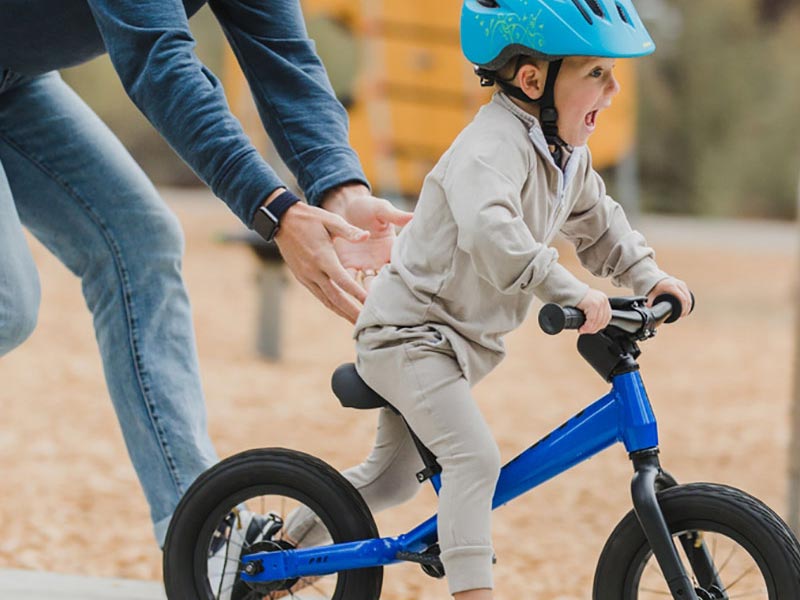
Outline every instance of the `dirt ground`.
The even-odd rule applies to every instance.
[[[695,315],[681,325],[668,327],[644,346],[643,374],[659,420],[663,463],[680,481],[718,481],[747,489],[785,515],[796,272],[794,230],[789,225],[691,223],[664,219],[643,221],[642,228],[658,251],[661,266],[688,281],[699,299]],[[0,567],[42,569],[57,572],[158,580],[161,556],[153,541],[147,508],[125,450],[104,385],[90,321],[77,280],[36,243],[32,242],[44,290],[38,330],[23,347],[0,360],[0,457],[4,482],[0,502]],[[371,447],[375,414],[340,409],[328,386],[334,367],[354,357],[349,325],[329,313],[293,280],[285,293],[283,359],[275,365],[260,359],[254,351],[257,262],[246,248],[218,243],[216,234],[237,229],[237,222],[224,206],[201,193],[171,192],[172,204],[187,230],[185,271],[193,303],[212,436],[222,457],[256,446],[283,446],[310,451],[342,469],[362,459]],[[495,513],[497,599],[537,598],[580,600],[589,598],[595,563],[607,535],[629,508],[630,463],[619,445]],[[508,338],[509,358],[474,391],[499,442],[507,460],[607,390],[605,383],[576,354],[574,335],[545,337],[532,319]],[[446,585],[423,575],[416,566],[388,567],[382,596],[387,600],[447,599]],[[397,534],[433,512],[436,497],[426,488],[411,504],[377,517],[382,534]],[[576,272],[580,269],[569,249],[564,247],[564,263]]]

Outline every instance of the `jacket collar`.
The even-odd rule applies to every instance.
[[[533,115],[524,110],[516,104],[502,91],[498,91],[493,96],[492,101],[510,112],[524,123],[528,129],[530,138],[537,152],[554,168],[561,170],[556,164],[550,152],[539,120]],[[579,162],[582,154],[586,152],[586,146],[575,147],[564,168],[565,172],[569,170],[570,163],[575,164]]]

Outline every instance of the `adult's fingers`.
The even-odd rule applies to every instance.
[[[334,311],[345,318],[352,323],[355,323],[360,311],[360,307],[351,297],[347,295],[331,280],[326,280],[317,284],[320,288]],[[360,286],[355,285],[362,291]]]
[[[400,226],[406,225],[413,217],[413,213],[400,210],[387,201],[378,211],[377,218],[381,221],[395,225]]]
[[[328,212],[324,212],[325,216],[323,222],[325,228],[332,237],[340,237],[351,242],[358,242],[363,241],[369,238],[369,232],[352,225],[338,215]]]
[[[340,264],[337,259],[336,264],[329,265],[324,271],[329,280],[338,286],[340,292],[342,291],[356,299],[362,303],[366,300],[366,292],[354,276]],[[336,297],[341,297],[338,293]]]
[[[329,300],[326,294],[321,287],[316,282],[302,278],[298,276],[294,277],[305,287],[327,308],[341,317],[349,320],[347,313],[346,313]]]

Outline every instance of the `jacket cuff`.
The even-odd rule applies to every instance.
[[[624,286],[632,289],[635,295],[645,296],[661,281],[669,277],[668,274],[659,269],[655,261],[650,258],[646,258],[637,263],[619,278],[620,281]]]
[[[344,148],[328,152],[320,156],[306,166],[303,171],[310,177],[313,173],[313,178],[306,181],[299,181],[301,187],[304,191],[309,204],[319,206],[325,193],[335,187],[348,183],[360,183],[371,189],[370,185],[364,173],[359,160],[354,151],[348,148]]]
[[[569,306],[573,307],[580,303],[588,292],[590,288],[587,284],[579,280],[569,271],[559,263],[555,263],[542,283],[533,289],[536,296],[546,303],[555,303],[561,306]]]
[[[237,161],[220,177],[211,185],[213,193],[223,200],[243,223],[250,228],[257,210],[274,190],[280,187],[288,187],[253,148],[252,152],[246,153]]]

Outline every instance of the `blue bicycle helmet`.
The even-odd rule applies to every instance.
[[[527,55],[552,60],[569,56],[591,56],[621,58],[644,56],[655,51],[655,45],[630,0],[464,0],[461,18],[461,40],[463,52],[469,61],[483,69],[492,70],[502,67],[513,55]]]
[[[630,0],[464,0],[461,18],[461,43],[464,54],[476,67],[475,71],[484,86],[499,85],[504,92],[520,100],[539,105],[541,126],[556,163],[561,164],[564,150],[571,152],[572,148],[558,134],[554,93],[556,81],[564,56],[591,56],[613,58],[629,58],[647,55],[655,51],[655,45]],[[550,62],[542,96],[537,99],[530,98],[519,88],[499,78],[496,72],[515,56],[539,58]],[[518,59],[515,73],[523,62]]]

